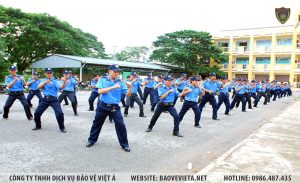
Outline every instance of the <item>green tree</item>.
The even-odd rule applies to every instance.
[[[163,62],[169,63],[184,67],[187,73],[192,74],[196,74],[207,75],[211,70],[218,71],[219,75],[225,74],[219,70],[215,65],[213,69],[209,67],[209,62],[211,58],[215,60],[215,63],[219,63],[219,62],[226,57],[222,54],[222,50],[218,47],[212,42],[212,37],[209,33],[205,32],[199,32],[191,30],[183,30],[159,36],[157,40],[153,44],[155,48],[150,57],[151,60],[157,60]]]
[[[116,55],[117,60],[124,61],[136,62],[137,61],[144,61],[146,58],[149,52],[149,48],[148,48],[145,46],[141,46],[139,47],[127,47],[122,50],[118,53]]]
[[[94,35],[81,31],[80,29],[74,28],[66,22],[63,22],[56,18],[47,14],[43,14],[25,13],[18,9],[6,8],[0,5],[0,38],[4,40],[6,47],[4,51],[9,55],[3,59],[9,63],[17,63],[18,69],[19,71],[23,71],[31,65],[32,61],[40,59],[53,54],[62,54],[102,58],[106,58],[104,47],[102,43],[98,41]]]

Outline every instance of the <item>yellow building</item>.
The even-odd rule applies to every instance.
[[[240,29],[220,31],[219,33],[214,36],[214,41],[223,48],[224,52],[228,54],[229,56],[228,62],[222,62],[221,69],[228,74],[228,79],[237,78],[246,78],[251,81],[254,77],[257,80],[263,80],[268,79],[286,82],[290,81],[293,87],[300,87],[300,12],[298,12],[294,18],[294,25],[287,25],[272,27],[265,27],[245,29]]]

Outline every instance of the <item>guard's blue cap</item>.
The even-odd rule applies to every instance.
[[[36,75],[37,77],[38,73],[37,72],[33,72],[32,76],[33,75]]]
[[[261,83],[265,83],[264,79],[263,81],[262,79]]]
[[[247,79],[243,79],[243,81],[249,81]]]
[[[14,65],[10,66],[9,65],[9,70],[14,71],[16,70],[16,66],[12,66]]]
[[[108,73],[105,73],[101,76],[104,77],[108,77]]]
[[[211,76],[216,76],[216,73],[212,72],[208,75]]]
[[[196,76],[192,77],[189,79],[192,81],[199,81],[200,79]]]
[[[158,75],[157,77],[161,79],[162,77],[163,79],[162,75]]]
[[[72,71],[70,70],[67,72],[70,74],[72,74]]]
[[[65,74],[69,74],[69,72],[70,71],[66,70],[62,73]]]
[[[45,68],[45,72],[53,72],[53,69],[51,68]]]
[[[169,76],[165,76],[164,79],[164,80],[169,81],[173,80],[173,78],[172,77],[168,75]]]
[[[184,72],[183,74],[182,72],[181,77],[187,77],[187,76]]]
[[[221,76],[220,79],[222,80],[226,80],[227,79],[226,76]]]
[[[131,72],[131,73],[132,76],[136,76],[138,74],[135,72]]]
[[[255,83],[257,81],[253,80],[252,79],[251,83]]]
[[[119,65],[114,64],[109,66],[109,70],[118,71],[120,71],[120,69]]]

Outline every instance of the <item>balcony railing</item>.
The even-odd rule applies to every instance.
[[[234,53],[242,54],[245,53],[249,53],[249,47],[245,46],[236,46],[238,47],[234,47],[233,51],[234,49]]]
[[[241,71],[246,70],[248,70],[248,66],[250,65],[247,64],[233,64],[232,67],[233,70]]]
[[[270,46],[256,46],[254,50],[255,53],[270,53],[272,49]]]
[[[277,46],[275,52],[278,53],[291,53],[292,49],[292,46],[288,45],[289,46]]]
[[[266,70],[269,70],[270,69],[270,65],[268,64],[255,64],[254,66],[253,64],[253,69],[256,70],[264,70],[262,71]]]
[[[274,70],[277,71],[288,71],[292,68],[290,68],[290,64],[277,64],[274,66]]]

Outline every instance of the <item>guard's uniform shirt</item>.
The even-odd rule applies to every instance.
[[[24,89],[22,80],[20,75],[16,75],[17,79],[18,79],[9,89],[10,92],[14,92],[23,91]],[[5,84],[7,85],[13,81],[14,79],[15,78],[11,75],[10,75],[6,77],[5,80]]]
[[[34,81],[33,80],[35,79],[31,78],[26,82],[29,83],[32,81],[33,81],[30,85],[30,90],[38,90],[38,85],[42,82],[38,79]]]
[[[125,83],[121,81],[121,80],[117,78],[113,81],[112,81],[108,78],[104,78],[100,80],[99,80],[96,86],[96,87],[100,89],[104,89],[115,85],[118,84],[120,85],[120,88],[118,88],[111,90],[108,92],[100,95],[100,96],[99,100],[104,103],[109,104],[118,104],[121,100],[121,96],[122,94],[126,94],[128,89]]]
[[[179,91],[174,87],[173,86],[167,87],[164,85],[163,85],[159,87],[158,90],[158,95],[161,96],[167,92],[168,91],[172,89],[174,90],[174,91],[168,94],[166,98],[162,99],[161,98],[161,102],[168,103],[173,103],[176,96],[177,97],[179,95]]]
[[[59,82],[58,81],[53,78],[55,77],[51,77],[50,82],[50,83],[45,84],[42,90],[42,92],[44,95],[45,96],[52,96],[56,97],[58,96],[57,92],[58,92],[61,86]],[[47,80],[46,78],[42,80],[41,83],[45,82]]]
[[[192,91],[185,95],[185,100],[193,102],[198,102],[198,98],[199,96],[202,92],[202,91],[198,86],[194,86],[194,87],[191,85],[187,85],[189,86],[184,87],[190,90],[191,89]]]

